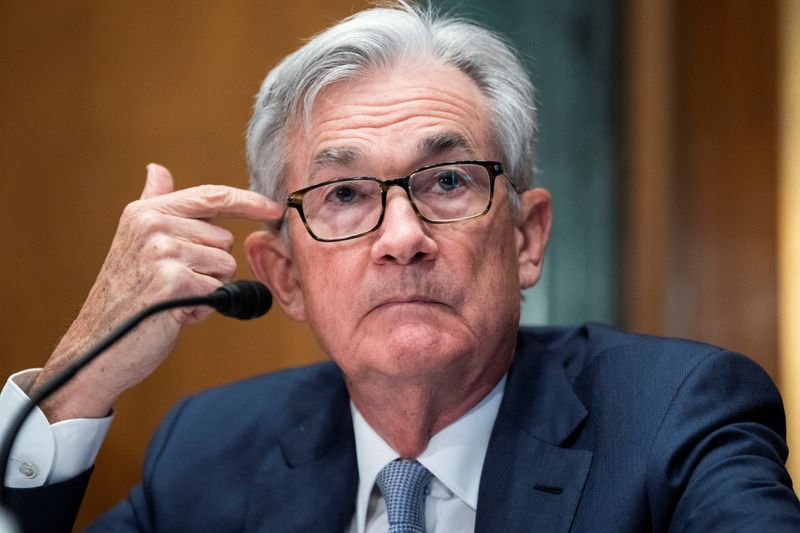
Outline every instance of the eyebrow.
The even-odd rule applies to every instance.
[[[461,149],[465,151],[468,157],[474,157],[475,152],[470,142],[462,134],[455,132],[443,132],[421,139],[418,143],[418,151],[425,157],[429,157],[439,155],[454,149]],[[355,147],[343,146],[345,147],[332,147],[321,150],[313,156],[310,169],[310,175],[312,179],[319,170],[331,166],[347,166],[363,157],[363,152]]]
[[[310,174],[312,177],[322,168],[329,166],[347,166],[362,157],[362,152],[358,149],[354,147],[330,147],[322,150],[316,153],[313,158],[311,163]]]
[[[439,155],[453,149],[461,149],[467,152],[470,157],[474,157],[475,152],[471,144],[466,137],[459,133],[455,132],[444,132],[427,137],[421,140],[418,144],[419,151],[427,156]]]

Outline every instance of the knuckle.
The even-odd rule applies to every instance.
[[[136,223],[140,228],[142,230],[147,233],[160,229],[162,218],[159,214],[149,210],[141,210],[136,218]]]
[[[216,208],[223,208],[230,204],[231,200],[230,193],[227,188],[216,185],[201,185],[198,192],[204,202],[211,207]]]
[[[232,250],[234,243],[235,238],[232,232],[223,229],[221,235],[221,244],[224,249],[229,252]]]
[[[174,250],[174,243],[171,238],[164,234],[159,233],[154,235],[148,240],[146,248],[150,256],[157,259],[169,257]]]
[[[221,273],[227,276],[232,276],[237,269],[238,265],[236,260],[233,256],[229,254],[225,254],[222,260],[220,265]]]
[[[142,236],[146,236],[156,232],[162,228],[164,219],[161,214],[145,207],[140,200],[129,204],[124,208],[120,223],[120,228],[125,228],[128,232]]]
[[[158,285],[162,288],[162,293],[167,294],[172,294],[181,287],[183,278],[185,277],[186,269],[178,263],[173,261],[162,261],[157,264],[156,271],[156,276],[158,281]]]
[[[126,223],[136,218],[142,209],[141,200],[137,200],[127,204],[123,210],[120,220],[121,224]]]
[[[140,211],[143,207],[143,200],[139,199],[135,200],[131,201],[124,207],[123,213],[134,214]]]

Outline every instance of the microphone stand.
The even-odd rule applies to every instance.
[[[147,318],[157,313],[174,308],[207,305],[211,306],[224,314],[242,319],[254,318],[263,315],[271,305],[271,295],[264,285],[254,281],[241,280],[223,286],[208,295],[175,299],[156,303],[144,309],[125,321],[85,354],[64,368],[32,395],[24,406],[13,418],[0,448],[0,511],[7,501],[5,482],[6,469],[15,437],[29,415],[39,403],[61,387],[73,377],[84,367]]]

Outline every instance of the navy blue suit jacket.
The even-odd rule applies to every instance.
[[[785,468],[784,416],[780,396],[768,376],[753,362],[742,356],[700,343],[626,334],[594,324],[578,328],[523,328],[482,471],[476,522],[476,532],[647,531],[800,531],[800,508]],[[339,369],[331,362],[254,378],[192,397],[179,404],[166,419],[149,448],[141,485],[92,527],[98,531],[299,531],[344,532],[353,515],[358,478],[348,395]],[[63,520],[76,512],[75,504],[89,473],[48,488],[13,491],[16,504],[29,520]],[[32,516],[33,508],[48,500],[52,517]]]

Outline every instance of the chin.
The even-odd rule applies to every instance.
[[[452,331],[443,330],[429,323],[406,323],[398,325],[393,325],[385,338],[379,364],[386,372],[399,375],[418,375],[439,371],[443,368],[451,365],[469,351],[465,336],[454,335]]]
[[[454,313],[443,306],[404,305],[400,306],[387,306],[370,314],[360,325],[357,332],[336,349],[329,352],[348,375],[364,377],[374,373],[395,377],[432,376],[465,361],[480,343],[465,323]]]

